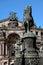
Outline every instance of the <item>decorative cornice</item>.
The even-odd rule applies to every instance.
[[[11,19],[7,18],[6,19],[0,20],[0,23],[9,21]],[[18,20],[18,22],[23,23],[23,21]]]

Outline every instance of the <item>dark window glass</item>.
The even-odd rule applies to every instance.
[[[32,30],[31,32],[33,32]]]
[[[41,32],[41,35],[43,35],[43,32]]]
[[[10,64],[13,65],[15,64]]]
[[[15,56],[15,51],[12,51],[11,54],[11,56]]]
[[[38,32],[36,32],[36,35],[38,35]]]

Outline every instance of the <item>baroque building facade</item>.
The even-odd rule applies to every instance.
[[[23,35],[25,31],[24,24],[24,19],[23,21],[19,21],[17,18],[16,14],[13,12],[11,12],[9,17],[7,18],[8,19],[0,20],[0,65],[10,65],[14,63],[16,59],[15,60],[15,56],[16,52],[15,54],[16,49],[15,51],[16,47],[18,48],[16,44],[18,41],[19,43],[19,39],[20,41],[22,37],[23,39]],[[36,41],[37,51],[39,55],[39,57],[42,57],[43,55],[43,53],[40,52],[43,52],[42,49],[43,51],[43,28],[38,27],[34,24],[35,25],[31,28],[31,32],[35,34],[36,36]],[[22,46],[18,49],[22,50]],[[41,62],[40,60],[39,64]],[[28,12],[28,11],[27,10],[27,12]],[[26,14],[26,16],[27,16],[27,15]],[[42,63],[43,63],[43,62],[42,61]]]

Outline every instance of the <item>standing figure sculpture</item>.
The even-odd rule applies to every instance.
[[[32,10],[31,6],[27,6],[27,7],[24,11],[24,23],[25,31],[26,33],[28,29],[30,32],[31,27],[35,24],[34,23],[32,15]]]

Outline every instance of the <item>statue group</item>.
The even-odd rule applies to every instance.
[[[28,29],[30,32],[31,27],[34,25],[34,21],[32,15],[32,10],[31,6],[27,6],[27,7],[24,11],[24,23],[25,31],[26,33]]]
[[[30,31],[32,26],[34,25],[34,21],[32,15],[32,10],[31,6],[27,6],[27,7],[24,11],[24,21],[25,33],[23,34],[23,38],[21,38],[21,41],[20,39],[18,43],[17,41],[17,47],[18,49],[16,49],[17,53],[16,54],[16,60],[14,65],[38,65],[38,53],[36,52],[36,48],[34,47],[36,44],[36,36],[31,32]],[[21,48],[22,46],[22,50],[19,49]],[[29,32],[28,33],[28,31],[29,31]],[[20,46],[21,46],[21,47],[20,48]]]

